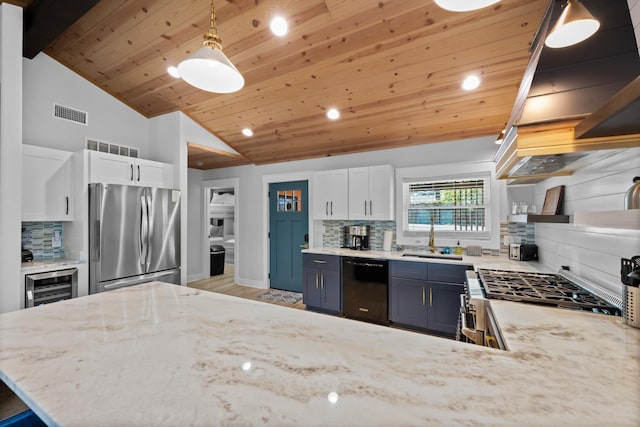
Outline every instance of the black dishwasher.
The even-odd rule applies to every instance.
[[[376,323],[389,324],[388,311],[388,260],[347,257],[342,257],[343,287],[343,308],[345,317]]]

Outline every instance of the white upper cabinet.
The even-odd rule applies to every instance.
[[[38,146],[23,145],[22,150],[22,221],[73,221],[73,164],[72,153]]]
[[[173,188],[173,165],[159,162],[107,153],[93,151],[89,151],[89,183],[105,183],[131,185],[165,188]]]
[[[356,220],[394,220],[395,215],[394,202],[394,171],[392,166],[388,165],[354,168],[349,169],[349,219]]]
[[[348,219],[348,215],[349,195],[348,191],[349,173],[349,169],[340,169],[314,173],[313,179],[313,219],[320,219],[344,220]]]

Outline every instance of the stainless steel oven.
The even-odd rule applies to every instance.
[[[507,345],[501,333],[500,328],[491,308],[489,300],[485,298],[484,292],[480,283],[476,272],[469,270],[466,274],[465,293],[460,295],[461,302],[460,317],[456,339],[476,344],[503,350],[508,350]]]
[[[51,303],[77,297],[77,278],[78,272],[77,268],[66,269],[39,273],[31,274],[25,276],[25,307],[27,308],[43,304]]]

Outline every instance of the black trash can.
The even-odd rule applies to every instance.
[[[224,274],[225,250],[224,246],[218,245],[211,245],[210,250],[210,275],[212,276]]]

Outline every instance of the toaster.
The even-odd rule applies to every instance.
[[[538,261],[538,249],[537,245],[533,244],[510,244],[509,251],[509,258],[513,260],[524,261]]]

